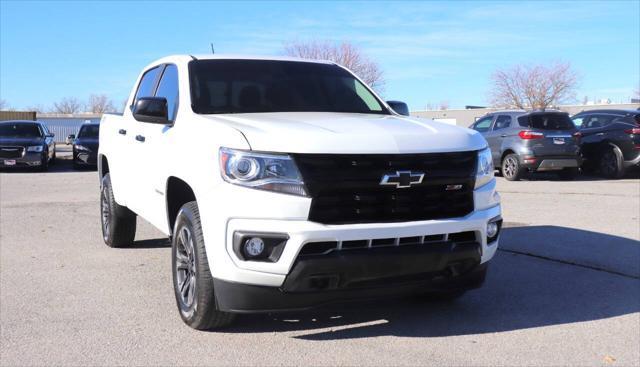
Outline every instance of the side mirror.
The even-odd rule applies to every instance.
[[[410,115],[408,106],[406,103],[399,101],[387,101],[387,104],[397,113],[401,115],[408,116]]]
[[[65,141],[67,145],[71,144],[75,139],[75,135],[73,134],[71,134],[67,136],[66,141]]]
[[[138,121],[165,125],[173,123],[168,118],[168,107],[166,98],[162,97],[140,97],[135,103],[132,110],[133,117]]]

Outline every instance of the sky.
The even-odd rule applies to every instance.
[[[10,107],[18,109],[34,106],[49,108],[63,97],[75,97],[85,102],[90,94],[107,94],[117,106],[122,105],[142,68],[154,60],[170,54],[203,54],[211,52],[210,42],[219,54],[281,55],[286,42],[310,40],[353,43],[383,68],[385,82],[382,98],[407,102],[412,111],[446,102],[450,108],[489,104],[490,76],[495,70],[517,64],[546,64],[558,61],[570,62],[580,77],[576,100],[609,98],[614,102],[627,101],[640,86],[640,0],[621,1],[517,2],[412,1],[408,2],[211,2],[55,1],[0,1],[0,98]]]

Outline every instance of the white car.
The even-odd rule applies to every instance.
[[[165,57],[147,66],[136,81],[123,115],[105,115],[101,122],[98,163],[101,182],[101,215],[104,240],[111,247],[123,247],[134,243],[137,214],[171,238],[173,281],[178,308],[185,323],[198,330],[229,325],[235,314],[306,309],[327,303],[366,298],[383,298],[421,292],[451,298],[483,284],[489,261],[496,252],[502,219],[491,159],[486,140],[473,130],[400,115],[350,71],[335,63],[286,58],[259,58],[210,55],[199,57],[186,55]],[[406,110],[406,105],[394,103],[397,111]]]

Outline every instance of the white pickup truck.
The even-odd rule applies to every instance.
[[[185,323],[198,330],[229,325],[235,314],[306,309],[328,303],[420,293],[450,299],[483,284],[489,260],[495,255],[502,219],[490,152],[483,136],[471,130],[401,115],[407,106],[399,102],[385,102],[348,69],[330,62],[295,59],[181,55],[163,58],[145,67],[134,86],[122,116],[105,115],[101,122],[98,163],[101,182],[101,214],[104,242],[111,247],[125,247],[133,243],[138,215],[171,238],[173,282],[178,309]]]

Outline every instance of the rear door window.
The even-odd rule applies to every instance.
[[[582,125],[582,128],[601,128],[611,124],[614,120],[623,116],[616,115],[598,114],[594,114],[584,118]]]
[[[473,129],[479,132],[486,132],[490,130],[491,124],[493,120],[493,116],[488,116],[480,119],[473,125]]]
[[[493,130],[498,130],[502,129],[507,128],[511,125],[512,117],[508,115],[499,115],[496,120],[494,126]]]

